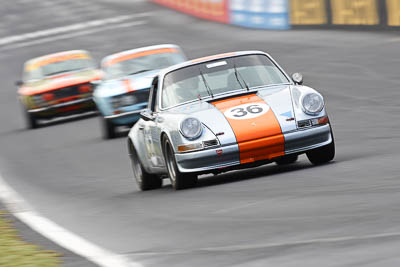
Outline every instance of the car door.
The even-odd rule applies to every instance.
[[[164,120],[162,115],[157,108],[157,104],[158,84],[158,76],[153,80],[152,87],[151,104],[150,108],[153,116],[153,120],[149,122],[149,129],[151,137],[152,149],[152,155],[153,159],[152,162],[154,162],[157,167],[162,167],[165,165],[162,151],[161,142],[161,127]]]

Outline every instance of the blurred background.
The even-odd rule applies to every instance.
[[[356,26],[365,29],[371,28],[390,29],[400,26],[400,2],[397,0],[197,0],[180,0],[173,1],[167,0],[154,0],[152,1],[201,18],[247,27],[266,29],[283,29],[297,28],[300,26],[317,26],[325,28],[344,27]]]
[[[153,0],[14,0],[2,2],[0,6],[0,133],[0,172],[5,182],[23,197],[40,214],[71,232],[113,253],[141,266],[399,266],[400,226],[400,127],[398,123],[400,111],[400,61],[399,52],[400,0]],[[106,141],[101,138],[100,119],[95,116],[80,116],[47,123],[35,130],[26,130],[15,84],[21,77],[24,62],[31,58],[61,51],[83,49],[90,51],[97,63],[107,55],[125,50],[172,42],[182,47],[189,59],[237,50],[261,50],[269,53],[288,73],[301,72],[304,76],[304,83],[318,90],[325,98],[336,141],[337,155],[333,163],[317,167],[312,166],[303,155],[296,164],[288,166],[269,165],[200,179],[198,187],[174,193],[168,181],[160,190],[140,192],[133,179],[126,144],[126,132],[115,139]],[[50,244],[49,249],[58,251],[66,266],[87,266],[72,260]],[[35,244],[39,241],[23,232],[21,237]],[[84,257],[89,256],[84,246],[75,246]],[[105,258],[97,257],[97,264],[105,263]]]

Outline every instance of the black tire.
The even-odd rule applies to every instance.
[[[144,169],[139,159],[135,149],[132,147],[130,148],[131,152],[131,160],[134,178],[138,186],[141,191],[146,191],[161,188],[162,186],[162,180],[158,175],[150,174]]]
[[[28,129],[33,129],[38,128],[38,124],[37,120],[33,114],[28,112],[27,110],[24,110],[25,115],[26,127]]]
[[[198,179],[197,175],[194,173],[181,173],[178,168],[176,162],[175,155],[170,142],[167,137],[164,137],[163,144],[163,149],[165,161],[166,166],[168,171],[168,175],[170,179],[172,187],[176,190],[186,189],[188,188],[195,187],[197,183]]]
[[[334,140],[332,134],[332,142],[329,144],[319,148],[310,151],[306,153],[308,158],[312,164],[316,165],[320,165],[326,163],[327,163],[333,160],[335,156],[335,145]]]
[[[115,126],[108,120],[103,117],[101,117],[102,131],[103,139],[112,139],[116,137],[115,128]]]
[[[277,165],[287,165],[295,163],[298,159],[298,155],[286,155],[280,158],[275,161]]]

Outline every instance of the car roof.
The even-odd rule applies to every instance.
[[[231,52],[213,55],[199,58],[187,61],[164,69],[160,72],[160,76],[164,76],[166,74],[175,70],[198,64],[200,64],[217,60],[220,60],[232,57],[247,55],[251,55],[262,54],[271,57],[266,53],[262,51],[253,50],[255,51],[241,51]]]
[[[143,47],[129,50],[127,50],[109,55],[103,58],[101,62],[102,67],[106,62],[109,62],[113,60],[124,56],[138,53],[148,51],[159,49],[168,48],[174,48],[180,51],[181,53],[181,49],[179,46],[172,44],[163,44],[159,45],[156,45]]]
[[[88,51],[84,50],[68,50],[70,51],[65,51],[54,53],[49,54],[33,58],[25,62],[25,65],[32,64],[33,64],[36,62],[44,60],[50,58],[58,57],[68,55],[78,54],[82,54],[82,53],[90,55],[90,54]]]

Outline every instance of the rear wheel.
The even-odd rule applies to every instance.
[[[308,158],[312,164],[317,165],[323,164],[333,160],[333,159],[335,155],[335,144],[332,135],[332,142],[329,144],[319,148],[310,151],[306,153]]]
[[[294,163],[298,160],[298,155],[286,155],[280,158],[275,161],[277,165],[286,165]]]
[[[108,120],[103,117],[101,117],[102,131],[104,140],[105,139],[110,139],[115,138],[116,134],[115,133],[115,126]]]
[[[159,176],[152,174],[147,173],[146,171],[143,167],[139,159],[135,149],[132,146],[131,151],[132,155],[131,156],[131,160],[134,177],[140,190],[143,191],[151,190],[161,188],[162,186],[162,180]]]
[[[175,155],[171,144],[169,140],[165,136],[163,143],[164,152],[164,156],[168,173],[172,186],[176,190],[190,188],[196,186],[198,179],[197,175],[193,173],[181,173],[178,168],[176,162]]]

